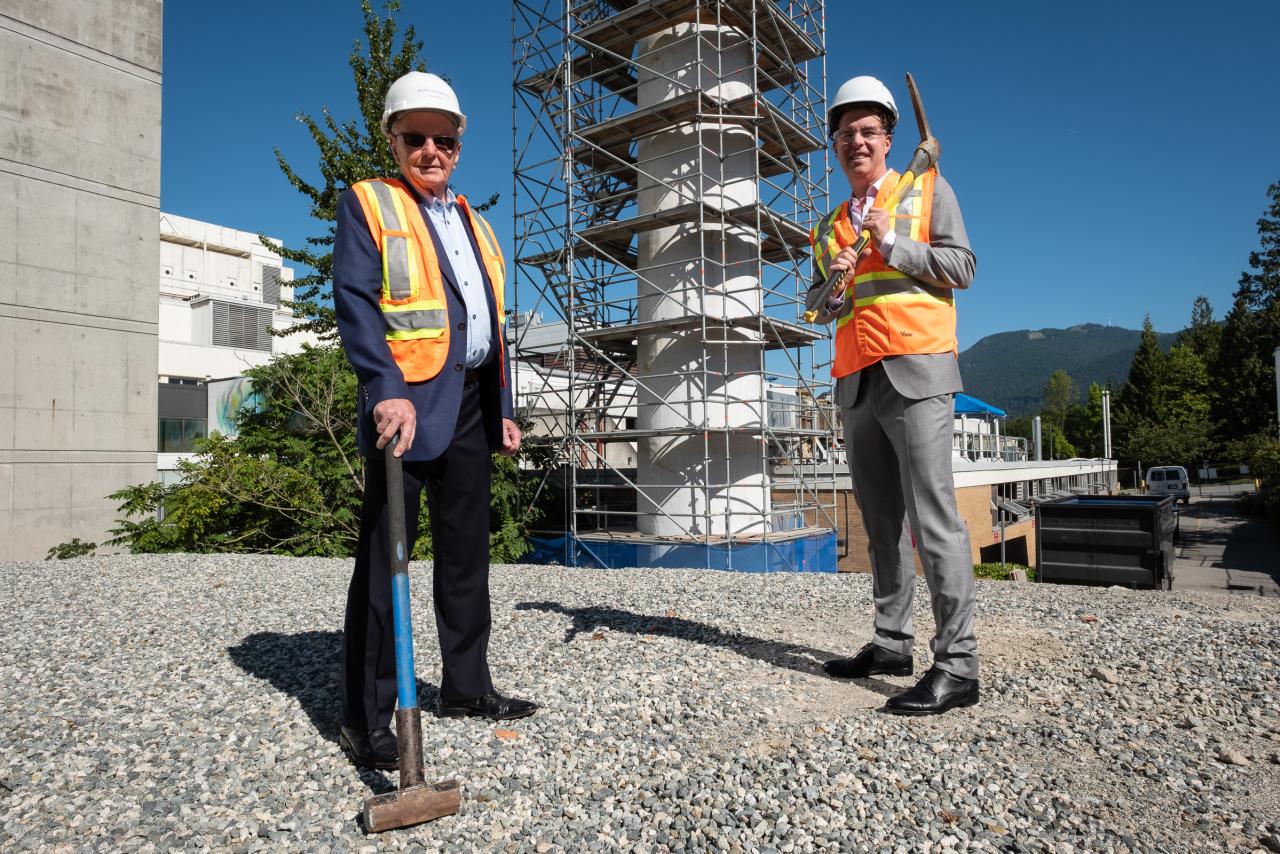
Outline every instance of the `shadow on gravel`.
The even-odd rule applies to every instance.
[[[338,631],[312,631],[293,634],[263,632],[249,635],[239,645],[227,647],[232,661],[250,675],[266,680],[277,689],[295,698],[306,713],[321,736],[337,744],[341,720],[341,665],[342,633]],[[427,715],[436,702],[438,687],[419,678],[417,682],[419,705]],[[361,769],[361,778],[377,792],[396,788],[380,773]]]
[[[516,603],[515,610],[535,610],[558,613],[570,617],[572,621],[563,641],[568,644],[579,634],[602,628],[634,635],[663,635],[723,649],[776,666],[828,678],[821,668],[822,662],[837,657],[837,653],[801,645],[770,640],[736,632],[727,632],[711,625],[673,616],[655,616],[602,606],[570,608],[556,602],[542,601]],[[856,681],[861,685],[884,696],[893,696],[902,691],[900,687],[874,678]]]

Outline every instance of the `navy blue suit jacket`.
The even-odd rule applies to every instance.
[[[337,324],[343,347],[359,381],[357,437],[362,455],[375,455],[377,435],[372,416],[373,407],[386,399],[407,398],[416,408],[418,424],[412,448],[402,457],[407,461],[429,461],[439,456],[450,445],[458,415],[464,379],[467,313],[450,264],[440,263],[445,289],[450,331],[448,357],[440,373],[431,380],[409,384],[393,359],[385,337],[386,329],[381,309],[382,269],[380,248],[373,241],[354,191],[348,188],[338,204],[333,261],[333,291]],[[469,221],[462,216],[484,280],[492,344],[488,361],[480,369],[482,419],[490,450],[498,451],[502,443],[502,418],[513,418],[509,360],[503,347],[490,278],[481,258]],[[422,213],[439,259],[448,257],[426,211]],[[399,176],[420,203],[422,199],[410,182]]]

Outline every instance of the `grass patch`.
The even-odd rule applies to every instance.
[[[1019,570],[1026,572],[1028,581],[1035,581],[1035,569],[1019,564],[1006,562],[1003,566],[999,563],[985,563],[975,564],[973,568],[975,577],[979,578],[997,580],[1008,580],[1010,571]]]

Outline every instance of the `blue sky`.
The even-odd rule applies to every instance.
[[[957,191],[979,264],[974,286],[958,300],[962,349],[993,332],[1097,322],[1136,328],[1148,312],[1159,331],[1184,327],[1196,295],[1207,295],[1221,318],[1257,239],[1267,185],[1280,180],[1280,65],[1275,58],[1280,2],[1227,0],[1207,6],[1183,1],[1035,4],[1017,0],[886,4],[873,16],[869,4],[833,0],[827,4],[828,92],[850,75],[873,74],[890,84],[905,115],[889,165],[902,167],[916,141],[902,74],[911,70],[921,88],[934,133],[942,143],[941,168]],[[314,144],[294,115],[329,107],[339,119],[355,114],[348,56],[362,26],[358,0],[194,3],[172,0],[165,4],[161,209],[298,243],[321,228],[274,164],[274,146],[305,176],[316,177]],[[473,197],[504,194],[490,218],[506,248],[511,246],[511,5],[505,0],[479,0],[450,6],[407,0],[399,18],[418,29],[430,70],[450,76],[470,120],[455,184]],[[833,199],[848,191],[838,172],[830,180]],[[916,24],[903,29],[898,12],[912,15]]]

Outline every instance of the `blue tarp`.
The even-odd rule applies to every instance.
[[[956,415],[989,414],[1004,418],[1007,414],[1002,410],[964,393],[956,393],[954,397],[954,411]]]
[[[777,542],[724,545],[705,545],[681,543],[588,540],[565,535],[534,535],[530,539],[534,551],[521,560],[531,563],[570,565],[597,568],[653,567],[658,568],[705,568],[749,572],[837,572],[836,532],[826,532]]]

